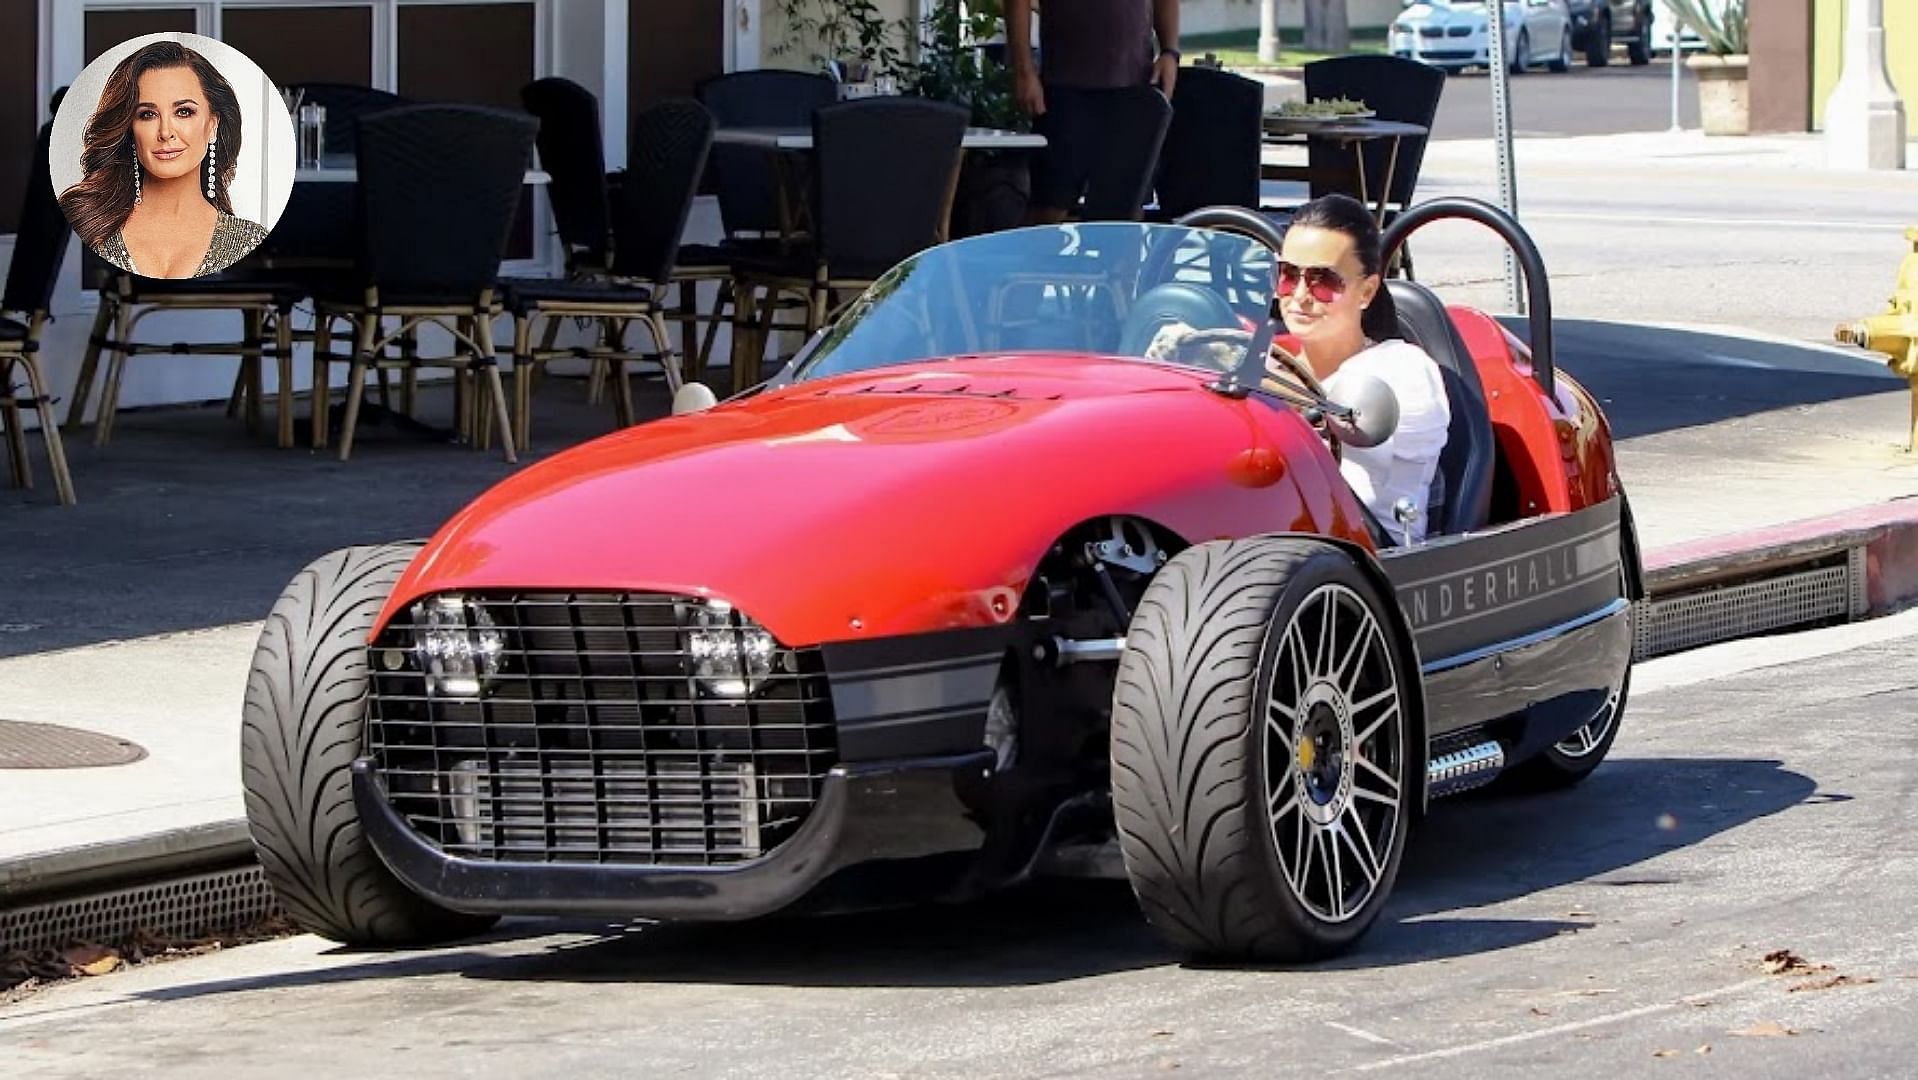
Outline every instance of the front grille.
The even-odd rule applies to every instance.
[[[769,669],[744,697],[723,697],[696,675],[683,612],[697,601],[664,594],[469,594],[468,611],[485,613],[501,646],[496,673],[480,675],[478,693],[450,693],[427,675],[424,621],[415,622],[418,606],[401,611],[370,646],[371,689],[367,748],[393,806],[422,837],[450,855],[476,860],[647,865],[719,865],[753,858],[776,848],[804,823],[836,758],[834,723],[820,651],[775,645]]]

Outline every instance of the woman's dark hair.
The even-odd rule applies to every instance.
[[[1345,235],[1353,241],[1355,254],[1365,275],[1379,274],[1383,265],[1381,232],[1371,211],[1356,199],[1344,194],[1329,194],[1304,203],[1293,215],[1287,227],[1305,226],[1324,229]],[[1374,340],[1386,340],[1401,337],[1395,307],[1387,290],[1381,286],[1373,301],[1364,311],[1361,322],[1364,332]]]
[[[229,82],[199,53],[176,42],[163,40],[145,45],[120,62],[107,79],[97,105],[83,132],[82,180],[62,192],[59,202],[78,236],[97,251],[122,227],[132,211],[136,154],[132,128],[137,111],[139,79],[146,71],[189,67],[200,80],[209,108],[217,119],[217,139],[211,147],[217,170],[213,178],[213,204],[228,215],[233,213],[228,189],[234,173],[242,144],[241,107]],[[203,160],[198,185],[203,192],[207,186],[207,168]]]

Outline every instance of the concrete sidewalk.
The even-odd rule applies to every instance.
[[[310,557],[337,546],[423,536],[468,499],[513,470],[496,457],[373,429],[350,465],[249,438],[215,407],[137,412],[123,418],[109,451],[73,444],[83,504],[72,511],[52,507],[50,493],[0,493],[10,538],[0,555],[0,716],[69,725],[129,738],[149,753],[129,766],[61,771],[9,771],[0,785],[0,903],[48,867],[84,865],[87,847],[121,859],[192,826],[229,826],[242,816],[237,740],[247,670],[260,620],[287,579]],[[1684,551],[1687,558],[1720,558],[1752,536],[1802,519],[1865,510],[1918,494],[1918,459],[1900,448],[1909,424],[1907,390],[1868,354],[1732,335],[1722,330],[1567,321],[1557,327],[1560,365],[1600,397],[1611,419],[1648,564],[1670,564],[1661,552]],[[535,456],[580,441],[610,426],[603,410],[585,406],[583,383],[557,378],[542,390]],[[656,386],[641,401],[649,416],[665,411]],[[207,843],[232,843],[236,831],[203,831]]]

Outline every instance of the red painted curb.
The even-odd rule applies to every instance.
[[[1719,579],[1745,577],[1774,565],[1801,562],[1858,547],[1865,548],[1869,613],[1877,615],[1918,597],[1918,497],[1908,497],[1821,517],[1663,547],[1646,553],[1644,558],[1647,586],[1653,595],[1693,589]]]

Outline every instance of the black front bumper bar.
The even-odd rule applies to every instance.
[[[754,919],[794,904],[839,870],[876,862],[902,861],[977,851],[985,844],[985,832],[960,793],[991,771],[991,750],[950,757],[840,766],[828,773],[820,798],[799,831],[773,851],[750,861],[720,866],[658,866],[470,860],[449,856],[411,828],[391,805],[369,758],[352,765],[353,792],[362,827],[387,866],[409,889],[446,908],[470,913],[593,916],[699,921]]]

